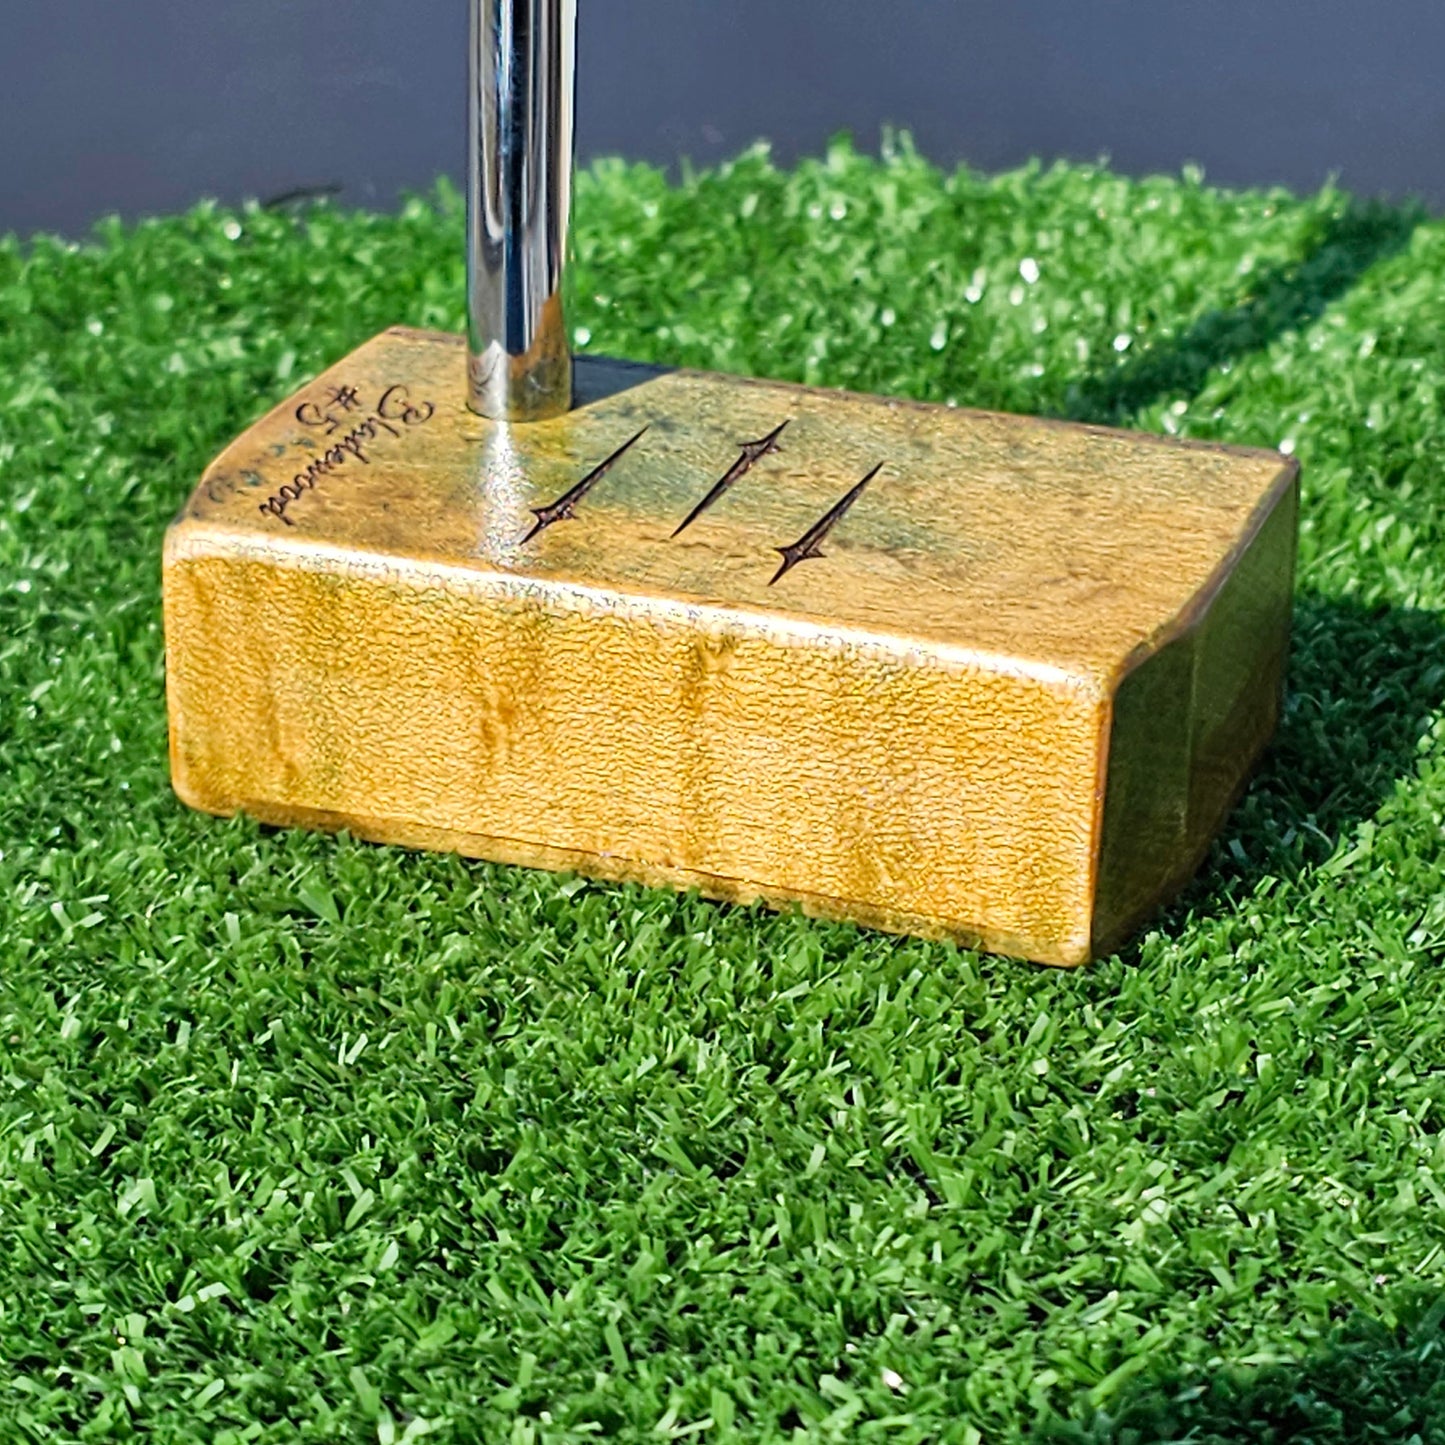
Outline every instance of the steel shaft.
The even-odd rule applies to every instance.
[[[485,417],[507,421],[538,421],[567,411],[572,403],[572,368],[565,290],[569,251],[575,145],[576,0],[471,0],[468,211],[468,283],[469,403]]]

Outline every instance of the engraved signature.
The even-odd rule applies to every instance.
[[[295,525],[287,510],[323,479],[352,463],[371,465],[370,448],[385,436],[400,438],[406,429],[424,425],[434,417],[436,408],[431,401],[413,402],[408,385],[398,384],[385,389],[373,410],[368,410],[357,387],[334,386],[322,402],[305,401],[295,411],[297,423],[332,439],[331,444],[257,509],[289,526]]]

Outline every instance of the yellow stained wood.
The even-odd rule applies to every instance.
[[[1115,942],[1191,872],[1274,725],[1288,628],[1297,471],[1277,454],[1178,444],[1129,434],[685,372],[661,374],[582,362],[583,406],[557,421],[506,428],[465,410],[465,350],[456,338],[396,330],[375,339],[249,431],[215,462],[166,539],[165,586],[173,771],[180,796],[198,807],[511,861],[698,888],[711,896],[785,903],[882,927],[953,936],[1051,963],[1077,963]],[[672,533],[751,443],[787,423],[779,442],[678,536]],[[805,542],[875,467],[876,473],[816,550]],[[568,506],[569,493],[639,432],[644,434]],[[772,582],[782,561],[821,549]]]

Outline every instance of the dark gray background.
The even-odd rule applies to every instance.
[[[831,133],[850,128],[862,148],[875,149],[884,123],[909,127],[927,157],[996,170],[1034,156],[1094,159],[1105,153],[1124,172],[1172,171],[1193,159],[1218,183],[1317,186],[1332,172],[1359,194],[1423,195],[1436,209],[1445,204],[1445,5],[1436,0],[791,0],[582,0],[581,144],[583,156],[611,153],[663,162],[717,160],[766,135],[782,160],[821,151]],[[335,184],[344,203],[380,206],[461,166],[466,0],[1,0],[7,20],[0,72],[0,230],[83,232],[98,215],[173,211],[207,195],[231,201]]]

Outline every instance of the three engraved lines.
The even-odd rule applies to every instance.
[[[822,545],[882,469],[881,461],[793,544],[775,549],[784,560],[768,585],[773,585],[800,563],[823,557]],[[555,523],[576,518],[576,508],[617,463],[651,430],[649,425],[638,432],[566,492],[546,506],[531,509],[537,521],[522,541],[524,545]],[[675,529],[671,538],[676,539],[720,500],[761,460],[782,450],[778,442],[790,423],[787,419],[766,436],[756,441],[743,443],[739,457]]]

